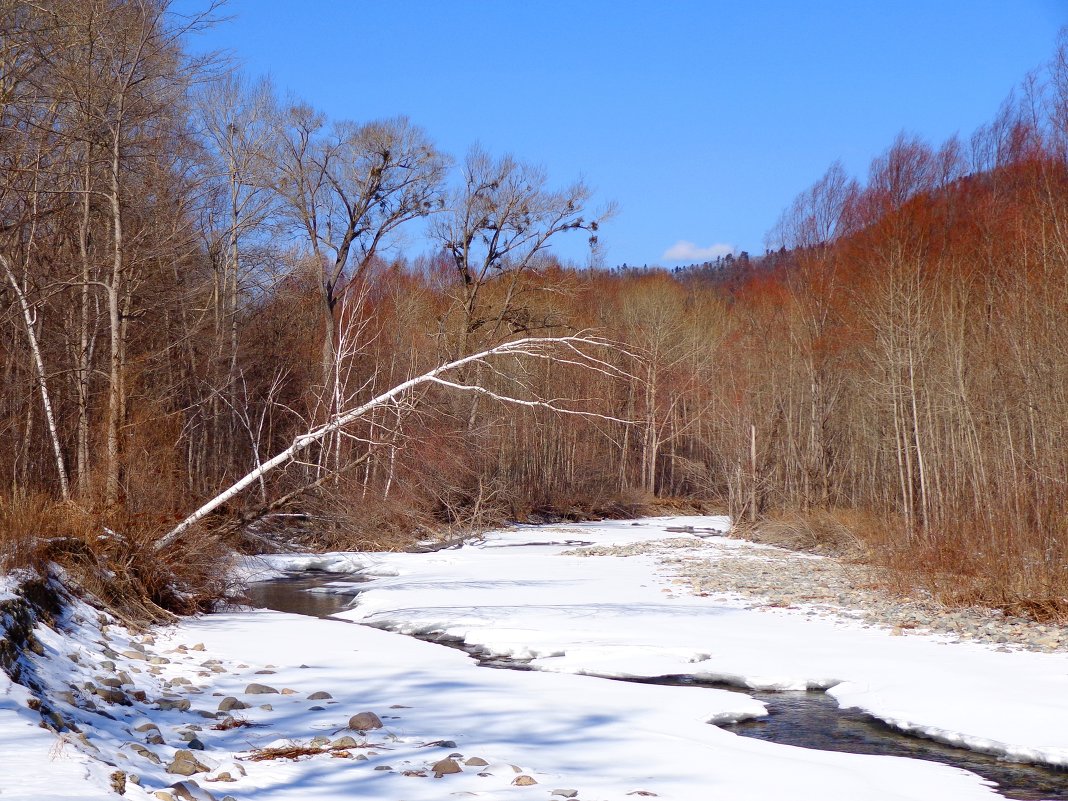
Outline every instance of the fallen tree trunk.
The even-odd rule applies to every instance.
[[[441,365],[425,374],[409,379],[353,409],[337,413],[326,423],[296,438],[290,446],[246,475],[204,504],[156,542],[155,548],[159,550],[171,545],[193,526],[276,467],[290,462],[300,453],[328,435],[345,427],[386,403],[397,401],[417,386],[432,383],[458,390],[474,392],[508,403],[551,410],[560,413],[594,417],[624,423],[628,421],[583,410],[570,409],[559,405],[557,400],[524,399],[496,393],[474,384],[464,384],[446,379],[444,375],[471,364],[502,356],[547,359],[552,359],[621,378],[627,374],[623,370],[587,352],[584,348],[617,349],[613,343],[599,338],[580,336],[560,337],[533,337],[516,340]]]

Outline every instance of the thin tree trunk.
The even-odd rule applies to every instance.
[[[37,336],[34,327],[34,315],[6,257],[0,255],[0,262],[15,293],[23,315],[27,337],[36,374],[46,421],[53,449],[56,468],[60,484],[62,498],[66,501],[69,497],[69,488],[67,472],[47,384],[46,374]]]
[[[113,243],[112,271],[107,288],[110,342],[108,410],[106,440],[106,452],[107,458],[105,492],[105,502],[109,507],[118,504],[121,476],[121,462],[122,458],[121,431],[125,388],[123,384],[123,329],[121,315],[121,294],[124,277],[123,236],[119,178],[120,163],[119,136],[116,131],[113,139],[110,169],[111,175],[110,197]]]

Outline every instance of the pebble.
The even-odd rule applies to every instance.
[[[95,692],[97,696],[107,703],[128,706],[132,703],[123,691],[117,689],[103,688],[96,688]]]
[[[156,702],[160,710],[166,711],[171,710],[175,710],[183,712],[189,711],[191,707],[191,702],[187,699],[176,699],[159,698]]]
[[[279,694],[278,690],[267,685],[256,683],[252,683],[246,686],[245,693],[248,694]]]
[[[737,546],[726,549],[715,541],[680,538],[615,546],[586,547],[564,552],[573,556],[616,556],[655,555],[674,581],[700,596],[742,596],[752,608],[803,609],[809,617],[827,613],[886,629],[899,636],[919,631],[951,635],[958,639],[997,646],[1046,652],[1068,649],[1068,627],[1036,622],[984,607],[946,608],[921,589],[906,597],[883,588],[877,569],[827,556],[816,556],[765,546],[746,554],[739,554]]]
[[[431,769],[434,773],[435,778],[442,778],[444,775],[461,773],[462,769],[459,764],[453,758],[447,758],[437,762],[432,765]]]
[[[197,760],[197,759],[190,750],[182,749],[177,751],[172,761],[166,767],[166,772],[177,775],[189,776],[199,772],[205,772],[210,770],[207,766]]]
[[[160,759],[156,754],[146,747],[135,743],[133,743],[128,747],[140,756],[155,764],[160,764]]]
[[[357,731],[364,731],[382,728],[383,724],[378,715],[369,711],[357,713],[348,720],[348,728]]]
[[[174,792],[174,796],[182,801],[214,801],[214,796],[210,793],[202,788],[193,780],[184,780],[170,785],[170,789]]]

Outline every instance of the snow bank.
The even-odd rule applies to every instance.
[[[240,583],[249,583],[269,580],[282,577],[288,574],[315,571],[348,575],[372,568],[375,561],[372,554],[364,554],[335,552],[324,554],[268,554],[241,557],[232,567],[230,574],[234,580]]]
[[[559,545],[523,544],[569,539],[593,543],[595,552],[671,537],[673,558],[685,554],[676,539],[692,536],[694,554],[704,560],[762,549],[746,542],[678,533],[679,528],[705,529],[723,526],[722,518],[663,519],[542,527],[536,531],[501,532],[487,539],[485,546],[435,554],[380,555],[397,576],[368,583],[346,618],[405,633],[443,633],[493,654],[526,659],[542,671],[622,677],[646,677],[679,674],[761,690],[829,689],[842,706],[859,708],[902,730],[1012,759],[1068,765],[1068,658],[1065,654],[1002,653],[978,644],[949,644],[943,636],[899,635],[812,609],[786,610],[749,609],[744,598],[726,596],[702,598],[688,594],[652,555],[582,557]]]
[[[147,636],[137,635],[81,603],[70,606],[62,634],[38,625],[42,654],[25,657],[25,665],[62,736],[41,729],[31,693],[0,676],[0,799],[112,799],[112,773],[122,771],[131,801],[155,801],[155,793],[182,778],[166,769],[194,736],[204,748],[191,752],[204,768],[193,777],[205,793],[247,801],[301,801],[344,798],[427,801],[451,797],[546,799],[556,789],[574,790],[580,798],[628,801],[643,792],[674,801],[701,799],[828,801],[975,801],[999,797],[977,776],[935,763],[794,748],[741,737],[707,724],[765,714],[763,705],[740,692],[616,682],[587,675],[636,677],[679,673],[755,687],[831,687],[841,702],[878,710],[901,726],[923,725],[947,738],[963,732],[972,747],[1029,748],[1044,759],[1063,746],[1064,657],[1004,653],[859,628],[857,624],[794,614],[749,611],[739,599],[694,598],[681,592],[650,555],[564,556],[579,541],[613,549],[671,537],[673,556],[692,546],[705,557],[750,546],[706,537],[723,519],[675,519],[534,528],[494,534],[478,545],[429,554],[275,556],[244,562],[242,575],[261,578],[305,568],[376,575],[351,617],[403,631],[445,632],[496,653],[531,659],[534,671],[487,670],[462,652],[370,627],[269,612],[231,612],[198,618]],[[346,729],[350,716],[365,710],[378,713],[385,727],[361,733]],[[455,753],[459,772],[434,779],[433,765]],[[299,760],[263,751],[272,746],[304,748]],[[317,750],[311,743],[345,736],[356,742]],[[227,696],[245,705],[225,714],[215,711]],[[253,694],[251,684],[269,684],[267,692]],[[537,784],[515,785],[521,774]],[[1034,732],[1019,737],[1023,722]]]

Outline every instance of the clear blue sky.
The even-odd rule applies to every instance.
[[[361,120],[404,114],[425,128],[442,149],[460,158],[473,143],[543,165],[557,185],[581,176],[597,189],[598,200],[617,200],[621,212],[603,232],[607,264],[676,263],[663,256],[680,239],[704,248],[720,243],[757,253],[783,208],[838,158],[858,178],[901,130],[938,142],[959,131],[965,137],[991,117],[1012,88],[1053,54],[1058,29],[1068,23],[1068,0],[943,0],[751,2],[528,0],[231,0],[225,11],[234,18],[194,41],[195,49],[228,48],[251,75],[269,74],[278,86],[311,102],[333,117]],[[561,255],[583,262],[584,236],[560,245]],[[176,10],[204,7],[204,1],[176,0]]]

